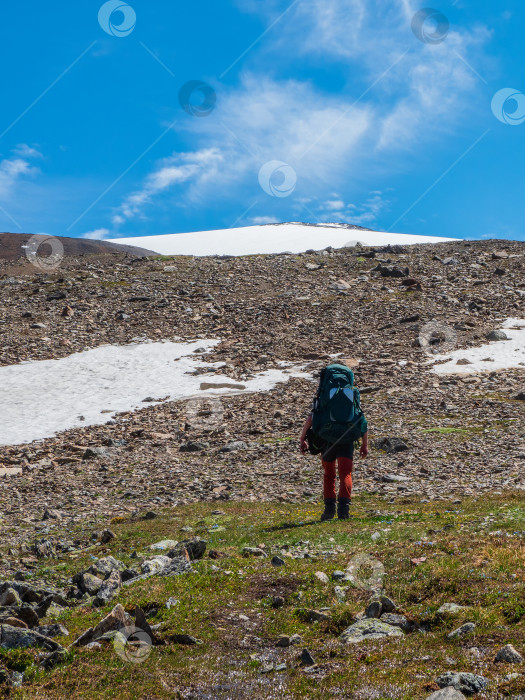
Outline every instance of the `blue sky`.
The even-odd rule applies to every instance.
[[[523,58],[524,2],[435,2],[433,12],[413,17],[424,5],[403,0],[197,0],[187,3],[170,0],[115,2],[99,15],[101,1],[57,2],[2,5],[2,109],[0,115],[0,230],[102,238],[182,232],[283,221],[341,221],[387,231],[472,238],[525,238],[522,212],[525,148],[525,118]],[[190,99],[179,93],[191,81],[200,81]],[[503,96],[493,111],[490,104],[497,93]]]

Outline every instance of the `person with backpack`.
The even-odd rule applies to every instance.
[[[300,438],[300,453],[321,454],[322,464],[324,471],[323,491],[325,508],[321,516],[322,521],[334,519],[336,512],[339,519],[348,519],[351,499],[354,443],[361,438],[360,455],[364,460],[368,453],[368,428],[366,418],[361,408],[359,391],[354,385],[354,374],[347,366],[339,364],[330,364],[321,371],[319,384],[312,411],[305,422]],[[338,497],[336,500],[336,461],[340,480]]]

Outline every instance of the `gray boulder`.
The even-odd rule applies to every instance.
[[[436,681],[440,688],[451,687],[459,691],[468,696],[478,693],[485,689],[489,683],[488,679],[481,676],[470,673],[460,672],[462,673],[446,672],[437,678]]]
[[[179,543],[167,553],[168,558],[184,557],[186,552],[190,561],[201,559],[204,555],[207,545],[207,541],[199,538],[195,538],[191,540],[186,540]]]
[[[403,615],[392,613],[386,613],[381,615],[381,622],[383,622],[394,627],[397,627],[406,633],[412,632],[417,628],[417,624],[409,620]]]
[[[449,686],[443,689],[437,691],[428,696],[427,700],[464,700],[464,695],[460,692],[452,687]]]
[[[119,604],[114,607],[112,611],[94,627],[87,630],[73,643],[73,646],[77,646],[84,647],[102,637],[106,632],[113,631],[118,631],[125,627],[133,626],[134,622],[132,618],[125,611],[122,605]]]
[[[102,607],[112,601],[115,596],[120,592],[122,585],[122,581],[120,572],[116,570],[113,570],[102,583],[100,588],[93,603],[94,607]]]
[[[53,652],[63,650],[62,646],[53,640],[33,630],[29,630],[8,625],[0,625],[0,648],[10,650],[15,649],[37,647]]]
[[[465,607],[454,603],[445,603],[437,610],[437,614],[444,616],[448,616],[452,617],[457,615],[466,608]]]
[[[493,330],[486,335],[486,339],[490,341],[502,341],[507,340],[509,339],[505,332],[501,330]]]
[[[394,627],[379,620],[375,619],[362,619],[353,624],[342,633],[340,640],[344,643],[357,643],[373,639],[379,639],[387,637],[404,637],[403,632],[398,627]]]
[[[522,663],[524,659],[520,653],[510,644],[506,644],[503,648],[499,650],[495,658],[495,662],[514,663]]]

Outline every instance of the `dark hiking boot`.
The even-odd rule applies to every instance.
[[[351,502],[351,498],[339,498],[337,505],[337,515],[339,519],[349,519],[349,507]]]
[[[336,513],[336,498],[327,498],[329,499],[324,499],[325,507],[324,511],[321,515],[321,521],[325,521],[333,519]]]

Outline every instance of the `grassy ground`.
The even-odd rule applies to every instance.
[[[27,671],[23,688],[9,690],[11,698],[130,698],[347,698],[408,699],[424,698],[436,688],[435,677],[448,670],[476,672],[491,679],[489,689],[477,697],[500,698],[525,694],[525,674],[506,682],[506,673],[525,671],[525,667],[493,663],[496,651],[507,642],[525,653],[524,524],[525,504],[521,495],[510,493],[461,502],[443,501],[424,504],[407,498],[392,503],[364,494],[354,500],[350,522],[318,523],[319,508],[301,505],[230,502],[206,503],[164,511],[154,520],[119,520],[111,525],[118,538],[85,554],[52,560],[33,577],[64,585],[70,575],[93,562],[92,557],[110,553],[132,566],[132,552],[146,553],[150,544],[164,538],[180,540],[196,534],[208,540],[208,548],[225,556],[195,562],[195,573],[173,578],[153,578],[124,589],[117,600],[131,612],[137,603],[148,612],[150,624],[162,623],[159,634],[167,644],[153,647],[145,662],[133,663],[122,660],[108,641],[99,649],[73,650],[66,662],[49,673],[38,669],[35,650],[0,652],[0,667]],[[371,592],[352,586],[341,603],[333,592],[337,581],[322,583],[314,573],[344,570],[353,557],[365,554],[385,567],[384,588],[407,616],[419,622],[424,629],[397,639],[342,646],[337,637],[365,607]],[[59,619],[71,631],[70,641],[110,611],[111,606],[98,611],[86,606],[65,611]],[[475,633],[465,638],[450,640],[446,634],[468,620],[476,623]],[[436,613],[444,601],[467,606],[455,619],[445,619]],[[300,634],[304,644],[287,648],[275,647],[279,634]],[[186,646],[168,641],[173,633],[188,633],[203,641],[202,645]],[[302,610],[329,608],[330,620],[308,623]],[[269,558],[242,557],[241,550],[243,546],[264,545]],[[318,664],[308,672],[299,665],[298,656],[306,646]],[[286,565],[276,569],[270,561],[274,553],[284,557]],[[286,663],[286,670],[261,673],[266,666]],[[365,580],[372,571],[365,562],[360,574]],[[272,607],[275,595],[283,599],[282,607]],[[164,604],[171,597],[177,601],[169,611]],[[223,515],[211,515],[218,506]]]

